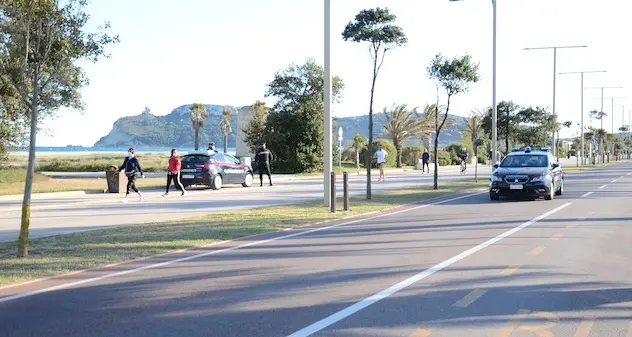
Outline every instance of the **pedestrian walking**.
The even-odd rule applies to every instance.
[[[260,186],[263,186],[263,176],[264,172],[268,177],[270,186],[273,186],[271,179],[271,173],[270,164],[273,159],[273,155],[269,149],[267,149],[265,142],[261,147],[257,154],[256,159],[255,159],[258,165],[258,168],[260,180]]]
[[[385,177],[384,168],[388,155],[387,151],[383,149],[382,144],[378,144],[378,149],[375,154],[374,158],[377,159],[377,167],[378,167],[380,171],[380,175],[378,181],[386,181]]]
[[[171,150],[171,154],[169,160],[167,178],[166,191],[163,197],[166,197],[169,193],[170,185],[173,183],[181,192],[181,196],[185,196],[185,190],[181,182],[181,162],[180,158],[176,149],[175,148]]]
[[[121,202],[126,202],[131,190],[135,191],[139,196],[140,201],[144,201],[144,196],[139,190],[136,186],[136,174],[140,172],[142,179],[144,176],[138,158],[135,157],[135,150],[132,146],[128,151],[128,156],[124,160],[123,164],[119,167],[118,172],[124,171],[126,176],[128,180],[125,199]]]
[[[428,173],[430,173],[429,164],[429,162],[430,156],[427,149],[425,149],[423,154],[422,155],[422,173],[425,173],[427,167]]]

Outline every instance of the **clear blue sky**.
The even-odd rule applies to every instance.
[[[266,84],[272,80],[274,73],[292,63],[312,57],[323,64],[323,0],[185,0],[178,3],[165,0],[94,0],[88,8],[94,27],[104,21],[112,23],[111,33],[119,34],[122,42],[109,48],[112,58],[84,66],[92,83],[82,91],[87,108],[84,114],[62,109],[55,118],[47,122],[37,144],[54,146],[77,145],[90,146],[111,129],[112,123],[122,116],[137,115],[147,106],[156,114],[165,115],[178,106],[194,102],[240,106],[264,99]],[[388,52],[377,84],[374,110],[401,103],[418,106],[435,100],[435,87],[424,72],[433,55],[439,52],[452,56],[467,52],[480,62],[482,79],[469,93],[454,98],[452,112],[466,116],[472,108],[491,106],[492,0],[466,0],[459,2],[444,0],[332,0],[332,70],[347,83],[341,103],[333,107],[336,117],[368,114],[371,73],[371,61],[366,45],[342,41],[341,33],[345,25],[362,9],[378,6],[390,8],[409,37],[409,46]],[[615,100],[615,129],[621,125],[622,105],[626,106],[626,125],[632,105],[632,73],[629,64],[629,49],[627,38],[632,29],[629,17],[632,7],[627,0],[498,0],[498,100],[512,100],[521,105],[552,106],[553,50],[523,51],[525,47],[564,45],[589,45],[583,49],[558,50],[558,71],[609,70],[604,74],[586,74],[585,86],[622,86],[626,88],[606,91],[605,97],[629,96],[631,100]],[[557,109],[561,120],[580,121],[580,75],[559,75],[557,83]],[[599,108],[600,90],[585,90],[586,125],[588,110]],[[611,103],[608,99],[604,109],[609,115],[604,124],[609,132],[611,127]],[[561,132],[563,136],[570,136],[579,129]]]

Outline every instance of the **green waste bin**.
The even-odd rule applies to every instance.
[[[105,171],[106,175],[107,185],[107,189],[108,193],[119,193],[120,191],[120,176],[119,178],[120,173],[118,171],[118,167],[114,166],[111,166]]]

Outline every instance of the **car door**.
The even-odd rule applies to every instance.
[[[235,183],[239,183],[239,184],[243,183],[245,178],[246,168],[241,163],[238,159],[228,154],[224,154],[224,156],[227,162],[231,164],[231,174],[234,178],[233,182]]]
[[[552,174],[554,183],[556,190],[560,185],[561,187],[561,168],[559,165],[559,161],[553,155],[549,154],[549,158],[550,168],[552,170]],[[553,168],[554,164],[557,164],[557,167]]]

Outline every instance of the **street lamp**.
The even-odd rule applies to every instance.
[[[341,162],[343,146],[342,141],[343,143],[343,131],[342,127],[339,127],[338,131],[339,149],[339,167],[340,171],[342,171],[341,166]]]
[[[614,100],[617,99],[625,99],[628,97],[614,97],[606,98],[600,97],[602,98],[597,98],[602,100],[602,106],[603,104],[603,100],[606,99],[611,99],[611,122],[612,126],[611,127],[611,131],[612,135],[615,135],[614,122]],[[614,144],[612,144],[612,154],[614,154]]]
[[[493,47],[492,60],[492,133],[491,137],[492,147],[492,157],[493,165],[498,163],[496,154],[497,152],[497,101],[496,93],[497,80],[497,0],[492,0],[493,16],[493,32],[492,43]],[[448,0],[452,2],[463,0]],[[509,152],[509,148],[505,150]]]
[[[540,47],[534,47],[524,48],[524,50],[536,50],[549,49],[553,49],[554,53],[553,54],[554,58],[553,67],[553,97],[552,114],[555,115],[556,113],[556,76],[557,72],[556,68],[557,64],[557,49],[583,48],[585,48],[588,46],[583,45],[581,46],[562,46]],[[557,157],[557,149],[555,137],[555,132],[553,132],[553,155]]]
[[[560,75],[569,74],[581,74],[581,118],[580,125],[581,132],[580,137],[580,150],[579,155],[581,158],[581,164],[584,165],[584,154],[583,152],[585,147],[584,142],[584,73],[604,73],[608,71],[604,70],[598,70],[596,71],[587,71],[567,72],[563,72],[559,73]]]
[[[601,106],[600,113],[604,113],[603,103],[603,99],[604,89],[620,89],[624,87],[609,87],[603,86],[605,87],[588,87],[584,89],[600,89],[601,91]],[[600,155],[602,158],[602,163],[603,161],[603,137],[601,137],[599,147]],[[603,129],[603,117],[602,115],[600,119],[601,123],[600,129]]]
[[[332,96],[331,52],[331,0],[324,0],[324,168],[323,172],[324,192],[324,203],[326,207],[331,207],[331,183],[330,183],[332,167],[332,116],[331,112]]]

